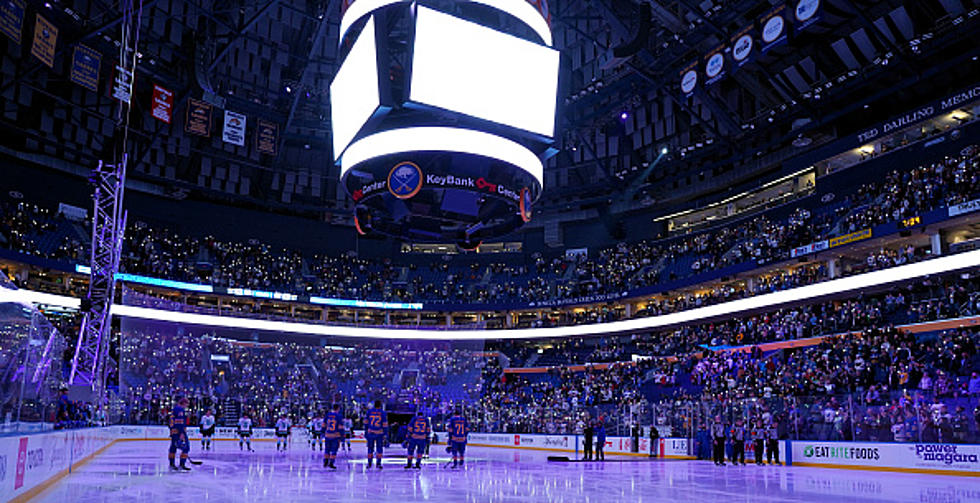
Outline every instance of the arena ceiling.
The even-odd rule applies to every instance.
[[[753,0],[550,0],[552,32],[563,57],[558,122],[558,153],[547,165],[544,209],[605,204],[624,193],[631,198],[663,201],[702,196],[776,169],[783,158],[897,113],[906,104],[919,102],[977,81],[978,0],[823,0],[819,20],[712,86],[698,86],[689,97],[680,89],[680,72],[758,21],[781,2]],[[142,10],[130,140],[130,177],[169,197],[199,197],[334,216],[348,222],[350,201],[338,184],[338,169],[331,164],[328,86],[337,70],[337,39],[342,0],[143,0]],[[112,61],[123,20],[120,3],[107,0],[27,1],[21,44],[3,36],[1,95],[4,153],[57,167],[90,167],[116,143],[112,135],[116,103],[111,97]],[[220,138],[187,136],[178,120],[170,124],[152,118],[150,108],[154,84],[173,92],[175,116],[182,115],[187,97],[205,101],[278,125],[280,134],[275,155],[221,143]],[[81,43],[104,55],[98,92],[86,91],[68,80],[72,51]],[[43,15],[60,29],[54,65],[50,68],[30,55],[35,12]],[[663,148],[669,153],[654,163]]]

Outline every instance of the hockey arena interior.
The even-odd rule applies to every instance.
[[[980,0],[0,0],[0,501],[27,502],[664,502],[980,502]]]

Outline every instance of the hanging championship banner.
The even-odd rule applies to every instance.
[[[761,19],[761,52],[765,53],[773,48],[786,42],[787,38],[786,22],[785,15],[786,7],[785,4],[777,7],[772,10],[765,16]]]
[[[277,155],[278,141],[278,124],[273,122],[266,121],[258,118],[255,137],[256,148],[258,152],[274,156]]]
[[[733,70],[740,68],[747,63],[753,58],[753,51],[755,48],[755,43],[752,34],[752,26],[745,28],[736,34],[731,40],[732,52]]]
[[[170,125],[172,119],[173,97],[173,92],[158,85],[154,84],[152,99],[151,109],[153,117]]]
[[[58,29],[39,14],[37,14],[35,28],[33,44],[31,49],[31,53],[49,67],[53,67],[53,63],[57,41]]]
[[[226,110],[224,114],[224,118],[223,141],[240,146],[244,146],[245,142],[246,115]]]
[[[22,29],[25,5],[24,0],[0,0],[0,29],[3,33],[17,44],[21,44]]]
[[[70,75],[70,80],[75,83],[93,92],[97,92],[98,83],[101,59],[101,55],[96,51],[84,45],[78,44],[74,50]]]
[[[794,24],[795,32],[798,33],[815,23],[820,19],[820,0],[798,0],[794,13]]]
[[[188,99],[185,124],[185,132],[206,137],[210,137],[212,106],[208,103],[192,99]]]
[[[115,68],[115,73],[112,97],[127,104],[131,103],[133,83],[133,72],[117,65]]]
[[[705,86],[713,85],[724,77],[725,73],[725,58],[724,51],[725,47],[723,43],[710,52],[705,58],[705,65],[704,69],[705,75]]]
[[[692,62],[680,72],[680,78],[681,80],[680,85],[682,93],[688,98],[692,96],[698,81],[697,62]]]

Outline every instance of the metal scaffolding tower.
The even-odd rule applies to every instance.
[[[73,360],[69,382],[74,385],[91,385],[94,398],[101,402],[104,396],[112,322],[111,308],[114,299],[116,274],[119,268],[126,218],[123,203],[127,156],[123,154],[121,162],[114,165],[107,165],[101,162],[90,178],[95,186],[90,265],[91,269],[88,295],[82,302],[84,315]]]

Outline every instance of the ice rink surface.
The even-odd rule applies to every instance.
[[[199,443],[192,446],[191,458],[204,462],[190,473],[171,473],[166,460],[167,443],[158,441],[119,442],[39,495],[34,501],[53,502],[267,502],[369,502],[373,503],[421,501],[452,502],[593,502],[597,503],[630,502],[887,502],[946,503],[980,501],[980,478],[780,466],[717,467],[706,461],[650,460],[645,458],[608,456],[606,463],[549,463],[545,452],[469,447],[465,470],[453,470],[445,466],[448,459],[443,446],[433,446],[432,457],[419,471],[403,469],[405,459],[386,459],[384,471],[366,470],[364,444],[354,444],[352,453],[340,452],[336,473],[323,468],[320,454],[313,455],[304,442],[278,454],[273,443],[254,443],[255,452],[240,452],[236,442],[216,442],[216,450],[201,452]],[[393,448],[387,454],[403,454],[403,449]]]

